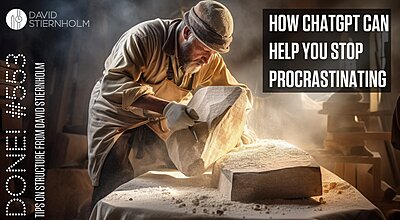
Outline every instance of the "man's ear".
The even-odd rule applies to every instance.
[[[183,30],[183,36],[184,40],[188,40],[191,34],[191,32],[189,28],[187,27],[189,26],[185,26]]]

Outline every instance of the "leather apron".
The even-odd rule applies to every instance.
[[[189,92],[192,86],[194,75],[191,79],[189,85],[189,90],[187,89],[181,88],[173,82],[174,77],[174,73],[172,65],[171,57],[169,57],[169,63],[167,71],[167,76],[164,80],[157,84],[150,84],[142,82],[142,84],[146,84],[152,87],[156,97],[164,99],[169,101],[173,101],[180,102]],[[158,135],[162,140],[166,141],[170,134],[170,132],[167,126],[166,118],[159,114],[153,114],[148,112],[143,114],[148,117],[150,121],[146,125]]]
[[[174,166],[170,159],[166,148],[165,143],[170,134],[170,130],[168,129],[165,117],[159,113],[143,110],[143,115],[148,118],[145,122],[136,124],[135,128],[145,124],[148,128],[154,132],[161,139],[155,140],[158,138],[153,138],[151,134],[148,134],[145,128],[141,128],[136,130],[137,133],[131,136],[129,143],[129,145],[133,147],[132,154],[129,155],[129,159],[133,167],[136,176],[140,175],[150,170],[164,167],[173,168]],[[169,59],[169,64],[167,72],[167,76],[164,80],[157,84],[149,84],[142,81],[139,83],[148,85],[152,87],[156,97],[158,97],[166,100],[180,102],[189,92],[189,90],[178,87],[173,80],[174,73],[173,71],[171,59]],[[193,76],[189,84],[189,88],[192,88]],[[146,133],[140,133],[145,131]]]

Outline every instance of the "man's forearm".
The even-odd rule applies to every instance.
[[[135,107],[141,108],[152,111],[162,114],[165,107],[169,102],[169,101],[162,99],[152,95],[144,95],[140,97],[131,105]]]

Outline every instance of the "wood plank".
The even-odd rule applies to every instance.
[[[328,101],[323,103],[323,109],[318,112],[321,114],[330,114],[328,115],[337,114],[350,114],[355,115],[360,114],[364,114],[368,111],[369,107],[369,103],[365,103],[357,102],[354,103],[350,102],[336,102]]]
[[[369,156],[349,155],[345,155],[329,150],[311,150],[310,153],[311,154],[319,161],[327,160],[331,160],[337,162],[352,163],[373,164],[378,163],[381,159],[381,155],[377,152],[371,152],[373,156]]]
[[[364,132],[365,130],[365,123],[361,121],[355,121],[355,116],[353,115],[341,116],[343,115],[337,116],[339,115],[328,115],[327,130],[329,132]]]
[[[373,116],[390,116],[390,118],[393,114],[392,110],[388,110],[370,111],[365,111],[353,112],[329,112],[329,114],[327,110],[320,110],[319,113],[322,114],[327,114],[337,116],[352,116],[356,115],[360,117],[362,119],[366,117]]]
[[[356,164],[347,163],[349,164],[345,164],[344,176],[344,180],[345,180],[355,187],[357,187],[357,179],[356,174],[357,176],[356,169]]]
[[[326,136],[326,139],[333,140],[339,140],[343,141],[350,140],[354,141],[357,140],[391,140],[391,132],[379,132],[369,131],[367,132],[328,132]]]
[[[370,164],[357,164],[357,183],[356,188],[363,194],[367,197],[371,199],[374,198],[374,188],[373,175],[372,175],[367,171],[370,170],[372,168]],[[380,185],[376,187],[378,187],[379,191],[380,189]]]
[[[310,155],[294,146],[284,141],[278,140],[263,140],[254,144],[246,146],[238,150],[229,153],[216,163],[213,172],[214,179],[219,179],[218,188],[221,194],[231,200],[249,202],[261,200],[281,198],[282,199],[301,198],[322,195],[322,189],[321,172],[319,166]]]
[[[340,162],[336,162],[338,163],[335,163],[335,174],[342,178],[344,177],[345,167],[345,163]]]

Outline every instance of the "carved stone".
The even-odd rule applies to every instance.
[[[179,171],[188,176],[200,175],[211,165],[218,159],[234,148],[238,143],[243,132],[245,121],[245,114],[247,102],[246,92],[243,88],[234,86],[212,86],[199,89],[188,104],[188,107],[194,109],[199,117],[199,122],[189,129],[185,129],[177,131],[170,135],[166,143],[169,156]]]

